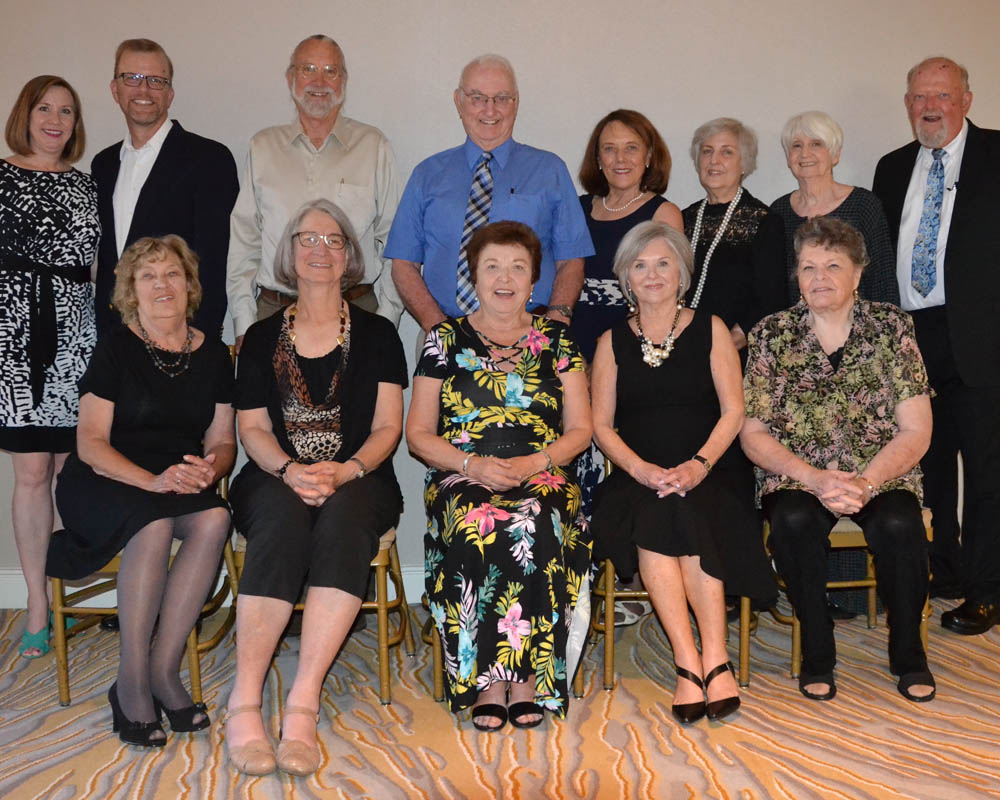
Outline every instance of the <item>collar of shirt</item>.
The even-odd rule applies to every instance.
[[[515,145],[513,138],[510,138],[502,144],[490,151],[494,160],[498,163],[501,169],[505,168],[511,153]],[[470,170],[474,170],[477,162],[485,151],[467,137],[463,146],[463,150]]]
[[[152,159],[154,162],[166,138],[173,126],[173,122],[168,118],[153,135],[142,147],[137,148],[133,145],[130,132],[127,130],[121,146],[119,156],[120,160],[125,157],[126,152],[139,153],[144,154],[148,152],[152,155]]]
[[[350,119],[339,113],[332,129],[327,135],[320,147],[316,148],[304,130],[298,117],[286,128],[287,137],[286,146],[290,148],[300,141],[309,149],[314,152],[320,152],[325,149],[332,137],[343,149],[347,149],[350,138]]]

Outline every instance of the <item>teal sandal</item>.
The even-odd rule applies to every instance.
[[[23,631],[19,648],[19,653],[21,657],[29,660],[42,657],[48,653],[50,649],[50,628],[48,624],[40,630],[34,633],[29,633],[26,627]],[[27,650],[38,650],[38,654],[28,654]]]

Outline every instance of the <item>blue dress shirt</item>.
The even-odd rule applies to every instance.
[[[430,292],[446,315],[454,317],[463,315],[456,303],[456,277],[461,237],[475,165],[483,151],[468,138],[464,144],[429,157],[415,168],[407,184],[395,216],[384,251],[384,256],[423,264],[423,278]],[[528,224],[539,237],[542,245],[541,275],[533,291],[533,303],[548,305],[555,273],[555,262],[594,255],[594,251],[584,216],[566,165],[555,154],[518,143],[511,139],[492,151],[491,171],[494,185],[489,221],[512,220]]]

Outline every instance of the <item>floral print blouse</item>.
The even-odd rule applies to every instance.
[[[860,300],[855,303],[853,324],[844,346],[840,366],[835,371],[810,325],[808,305],[802,300],[790,309],[770,315],[755,326],[748,337],[748,357],[744,382],[746,417],[761,420],[775,439],[815,468],[862,472],[899,431],[894,408],[908,398],[930,394],[926,370],[916,342],[912,318],[892,304]],[[758,497],[782,489],[807,489],[804,485],[787,476],[770,473],[757,467]],[[884,484],[879,491],[906,489],[922,499],[921,471],[917,465],[907,473]]]

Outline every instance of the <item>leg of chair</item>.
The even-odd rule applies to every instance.
[[[444,678],[443,655],[443,645],[437,627],[432,621],[431,629],[432,645],[434,700],[440,702],[444,700]]]
[[[196,704],[202,702],[202,692],[200,666],[198,648],[197,627],[193,627],[188,637],[187,647],[189,664],[189,672],[191,687],[191,693],[192,701]]]
[[[923,607],[920,625],[920,637],[925,653],[928,646],[928,624],[932,613],[932,609],[929,596],[928,596]]]
[[[604,578],[605,603],[604,626],[604,689],[609,690],[614,689],[614,657],[615,635],[614,617],[615,601],[615,574],[613,565],[610,559],[605,559],[603,567]]]
[[[69,686],[67,642],[64,611],[65,597],[63,580],[52,577],[51,581],[53,598],[52,602],[55,646],[56,652],[57,677],[59,702],[61,706],[69,706],[71,701]]]
[[[867,589],[868,610],[867,615],[867,625],[869,629],[874,629],[877,625],[877,590],[874,584]],[[866,552],[866,577],[870,579],[875,577],[874,563],[873,558],[870,552]]]
[[[799,676],[801,669],[802,653],[801,644],[801,625],[797,617],[793,612],[792,623],[792,654],[791,677],[796,678]]]
[[[574,697],[578,699],[583,698],[583,668],[582,663],[578,667],[574,678],[573,687]],[[583,656],[581,652],[581,661]]]
[[[750,597],[740,597],[739,645],[739,665],[738,682],[740,687],[748,687],[750,682],[749,677],[749,656],[751,617]]]
[[[376,600],[377,606],[379,677],[380,689],[379,693],[381,704],[386,705],[391,702],[389,668],[388,630],[387,591],[387,567],[383,564],[376,567]]]
[[[406,654],[412,657],[415,653],[415,641],[409,613],[409,609],[406,599],[397,547],[394,541],[389,550],[390,562],[390,568],[395,579],[396,587],[400,601],[400,622],[404,636],[403,640]]]

